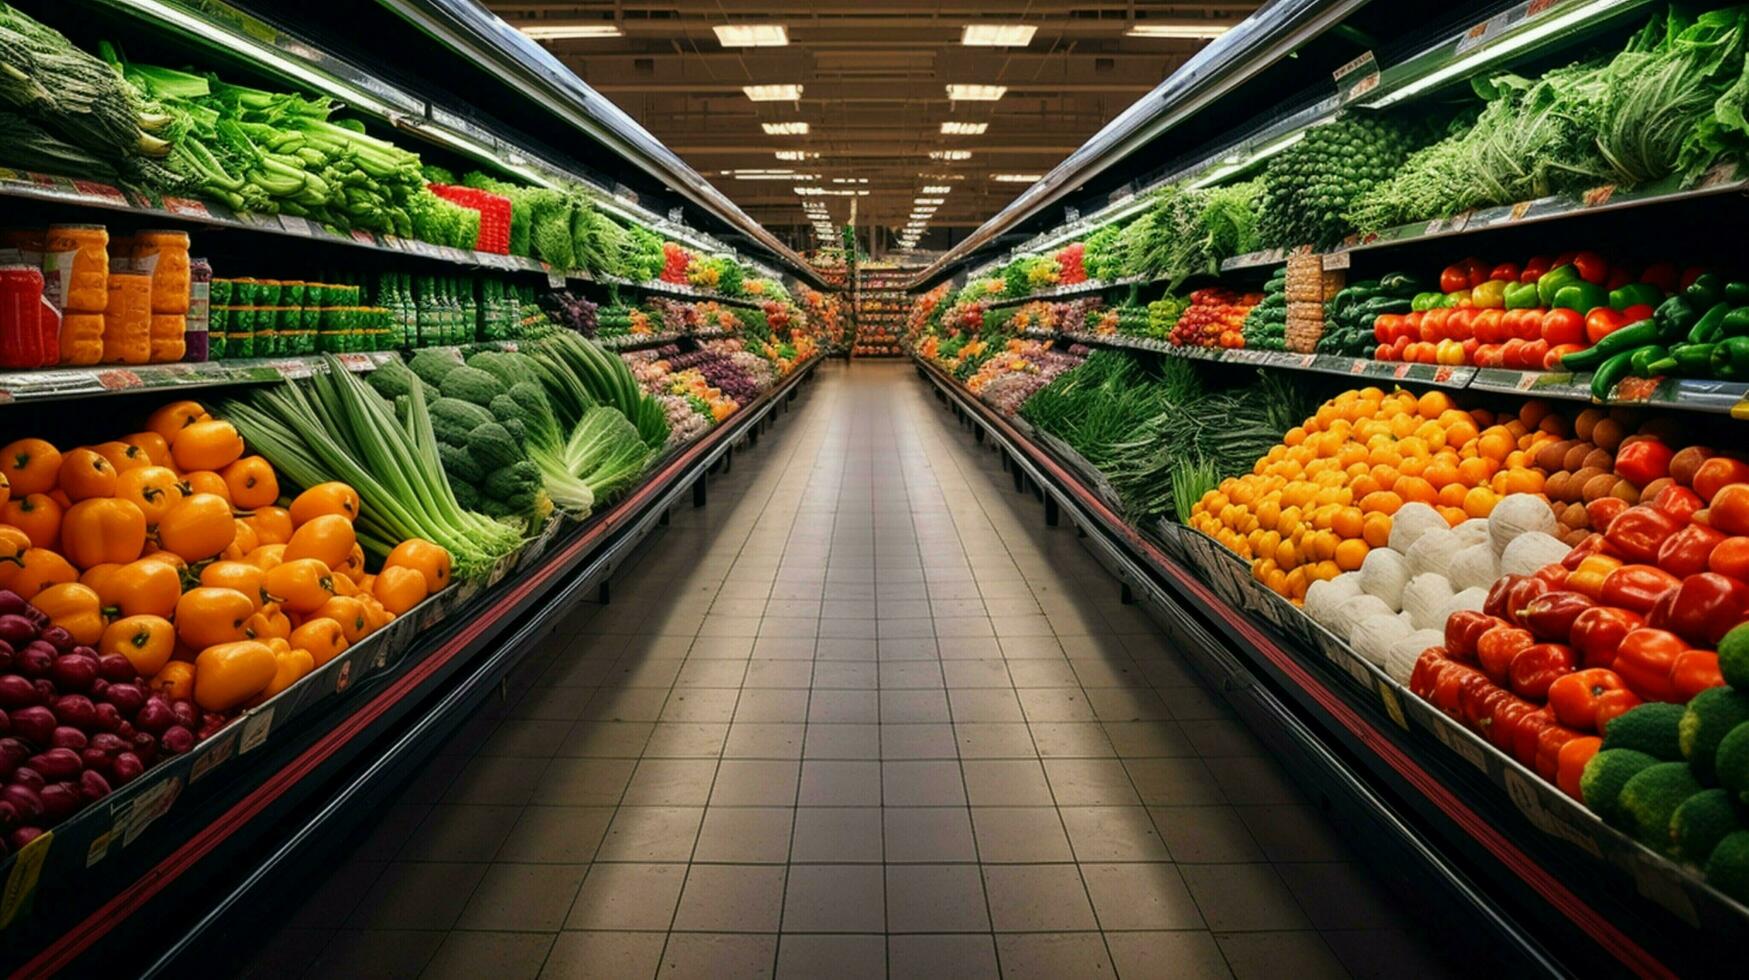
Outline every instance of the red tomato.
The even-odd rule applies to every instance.
[[[1413,356],[1406,356],[1406,359],[1417,363],[1435,363],[1436,345],[1431,342],[1423,341],[1409,345]]]
[[[1447,322],[1453,311],[1446,308],[1425,311],[1419,327],[1418,339],[1429,342],[1433,342],[1444,338],[1447,333]]]
[[[1490,273],[1490,280],[1506,282],[1518,282],[1521,271],[1519,266],[1513,263],[1502,263],[1494,267]]]
[[[1654,263],[1641,272],[1640,281],[1657,286],[1667,293],[1676,291],[1678,282],[1678,272],[1674,264],[1666,261]]]
[[[1749,481],[1749,465],[1740,460],[1722,456],[1715,456],[1702,463],[1692,477],[1692,489],[1704,500],[1711,502],[1724,487],[1730,484]]]
[[[1463,359],[1462,363],[1469,364],[1474,364],[1476,354],[1481,345],[1480,341],[1473,337],[1462,342]]]
[[[1527,342],[1522,338],[1514,337],[1507,340],[1502,347],[1502,366],[1509,369],[1521,369],[1525,367],[1522,358],[1522,353]]]
[[[1680,280],[1680,285],[1684,290],[1689,286],[1701,275],[1712,270],[1706,267],[1693,266],[1683,269]]]
[[[1628,324],[1651,318],[1654,314],[1655,308],[1649,304],[1637,304],[1626,308],[1620,312],[1623,324]]]
[[[1392,344],[1393,356],[1390,360],[1401,361],[1406,359],[1406,352],[1411,342],[1407,336],[1399,335]]]
[[[1532,370],[1541,370],[1551,348],[1547,340],[1539,339],[1527,341],[1520,350],[1521,369]]]
[[[1441,273],[1439,283],[1441,292],[1449,293],[1470,287],[1468,272],[1461,263],[1446,267]]]
[[[1501,343],[1502,339],[1506,339],[1506,324],[1517,310],[1481,310],[1469,323],[1469,333],[1483,343]]]
[[[1379,315],[1375,321],[1374,336],[1376,341],[1383,343],[1388,341],[1392,336],[1402,318],[1402,315],[1390,314]]]
[[[1480,344],[1472,356],[1472,362],[1479,367],[1499,368],[1504,366],[1503,357],[1503,347],[1499,344]]]
[[[1467,286],[1473,289],[1489,279],[1492,269],[1477,258],[1470,257],[1463,260],[1462,264],[1467,276]]]
[[[1397,324],[1395,330],[1390,339],[1393,343],[1399,338],[1417,339],[1419,335],[1420,324],[1425,312],[1414,312],[1401,318]]]
[[[1389,344],[1383,343],[1379,343],[1375,348],[1373,355],[1373,359],[1377,361],[1390,361],[1394,360],[1394,350]]]
[[[1617,311],[1607,307],[1599,307],[1589,312],[1584,318],[1583,324],[1585,341],[1593,346],[1604,337],[1632,321],[1628,319],[1623,311]]]
[[[1476,317],[1486,311],[1473,309],[1460,309],[1452,312],[1446,321],[1445,337],[1438,339],[1445,339],[1464,340],[1473,335],[1473,323]]]
[[[1537,255],[1527,260],[1518,280],[1522,283],[1533,283],[1552,268],[1550,260],[1547,256]]]
[[[1572,344],[1579,343],[1585,339],[1585,330],[1586,318],[1574,310],[1566,309],[1551,309],[1540,319],[1540,339],[1551,345]]]
[[[1613,291],[1630,282],[1635,281],[1632,273],[1626,266],[1611,266],[1608,276],[1604,284],[1605,289]]]

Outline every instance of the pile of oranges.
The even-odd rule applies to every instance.
[[[1303,425],[1291,429],[1246,475],[1224,480],[1196,503],[1186,522],[1252,562],[1254,579],[1298,603],[1313,582],[1358,569],[1371,549],[1387,545],[1394,513],[1408,502],[1431,504],[1453,527],[1467,519],[1487,517],[1501,498],[1513,493],[1543,493],[1546,473],[1532,464],[1539,445],[1569,436],[1568,421],[1539,400],[1528,401],[1516,415],[1459,409],[1446,393],[1435,390],[1419,395],[1370,387],[1347,391],[1324,403]]]

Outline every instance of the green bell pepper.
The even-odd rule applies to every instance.
[[[1715,345],[1708,343],[1697,344],[1691,343],[1679,345],[1671,349],[1668,356],[1650,365],[1650,370],[1653,375],[1674,375],[1682,377],[1707,377],[1711,370],[1711,355]]]
[[[1632,368],[1632,359],[1639,348],[1621,351],[1609,357],[1598,367],[1591,380],[1590,389],[1593,399],[1600,402],[1606,401],[1617,382],[1631,374]]]
[[[1721,326],[1723,336],[1740,336],[1749,335],[1749,306],[1743,306],[1730,310],[1725,316]]]
[[[1725,380],[1740,380],[1749,379],[1749,336],[1727,337],[1713,346],[1711,357],[1711,369],[1713,377]]]
[[[1644,378],[1651,378],[1654,374],[1652,366],[1668,357],[1668,351],[1662,346],[1653,344],[1636,349],[1630,358],[1630,365],[1633,376]]]
[[[1507,283],[1504,290],[1505,308],[1510,309],[1525,309],[1538,307],[1540,303],[1537,286],[1533,283]]]
[[[1644,305],[1655,306],[1663,300],[1663,293],[1659,288],[1648,283],[1635,282],[1627,284],[1609,292],[1609,302],[1610,309],[1620,311],[1636,305]]]
[[[1701,274],[1688,286],[1684,289],[1682,294],[1698,307],[1703,308],[1709,307],[1723,299],[1726,284],[1722,277],[1715,273],[1707,272]]]
[[[1573,310],[1583,315],[1608,304],[1610,295],[1601,286],[1588,282],[1578,281],[1563,286],[1556,291],[1553,307]]]
[[[1666,339],[1671,340],[1687,336],[1699,320],[1702,308],[1698,307],[1684,294],[1674,294],[1656,308],[1653,319],[1658,323]]]
[[[1687,335],[1688,343],[1712,343],[1722,336],[1723,323],[1730,310],[1729,304],[1721,301],[1712,305],[1696,322]]]
[[[1736,280],[1727,282],[1724,288],[1724,298],[1734,306],[1749,305],[1749,281]]]
[[[1413,312],[1421,312],[1436,308],[1443,299],[1443,294],[1436,292],[1422,292],[1414,295],[1411,301],[1411,308]]]
[[[1569,263],[1553,269],[1539,277],[1536,284],[1539,296],[1539,305],[1550,308],[1556,306],[1556,295],[1560,289],[1566,286],[1583,281],[1574,265]]]

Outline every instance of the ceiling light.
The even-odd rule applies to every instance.
[[[623,36],[623,32],[619,26],[609,22],[560,24],[543,24],[536,21],[525,24],[517,25],[519,30],[530,38],[540,40],[580,39],[618,37]]]
[[[798,150],[781,150],[774,153],[777,160],[784,161],[802,161],[820,158],[820,153]]]
[[[946,121],[941,124],[940,130],[943,135],[983,135],[987,130],[990,124],[984,121],[979,123],[956,121]]]
[[[931,173],[921,172],[916,175],[926,180],[949,181],[961,181],[965,179],[964,173]]]
[[[831,182],[835,184],[868,184],[868,178],[832,178]]]
[[[1384,108],[1457,77],[1470,75],[1542,40],[1564,32],[1576,25],[1614,11],[1620,0],[1595,0],[1590,3],[1572,3],[1559,14],[1519,20],[1517,29],[1504,35],[1497,41],[1484,47],[1471,48],[1466,56],[1451,59],[1442,67],[1363,104],[1368,108]]]
[[[922,194],[937,195],[949,193],[952,189],[950,185],[930,185],[922,188]]]
[[[945,203],[945,199],[937,197],[920,197],[915,199],[915,204],[939,205]]]
[[[803,93],[803,86],[799,84],[764,84],[743,86],[743,91],[750,100],[756,102],[785,101],[797,101]]]
[[[933,150],[928,153],[931,160],[962,161],[970,159],[972,155],[971,151],[965,150]]]
[[[776,123],[766,122],[761,124],[763,131],[768,135],[804,135],[810,132],[810,124],[804,121],[793,121]]]
[[[1005,173],[991,175],[993,181],[1001,183],[1035,183],[1041,179],[1043,175],[1035,174]]]
[[[1200,39],[1218,37],[1232,28],[1232,24],[1211,22],[1205,23],[1144,23],[1133,24],[1126,33],[1133,37],[1156,38]]]
[[[766,24],[744,24],[742,25],[717,25],[713,27],[720,44],[725,47],[767,47],[784,46],[789,43],[786,27],[782,25]]]
[[[1006,86],[982,84],[947,84],[946,88],[949,100],[960,101],[996,101],[1003,97],[1006,91]]]
[[[1025,24],[969,24],[964,26],[961,39],[962,46],[1024,46],[1030,43],[1037,29],[1037,25]]]

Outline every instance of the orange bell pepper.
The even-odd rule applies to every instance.
[[[76,582],[67,582],[48,586],[30,599],[30,603],[48,616],[52,624],[66,629],[79,644],[96,646],[102,636],[107,622],[103,616],[101,599],[94,589]]]
[[[291,504],[290,515],[294,524],[300,526],[319,516],[326,515],[339,515],[350,521],[355,521],[361,511],[361,500],[357,492],[347,484],[335,481],[315,485],[301,493]]]
[[[263,580],[264,588],[289,612],[304,613],[313,612],[335,595],[333,576],[328,565],[317,559],[308,557],[294,560],[289,559],[266,572]]]
[[[282,651],[274,650],[276,674],[266,687],[249,702],[251,706],[264,702],[285,690],[312,672],[317,665],[309,651],[294,648]]]
[[[356,543],[356,534],[350,521],[339,515],[329,514],[315,517],[299,525],[286,546],[285,560],[289,563],[302,559],[311,558],[319,560],[331,571],[343,566]]]
[[[419,571],[425,579],[427,594],[440,591],[449,584],[451,573],[451,557],[446,549],[429,541],[418,538],[410,538],[397,545],[385,559],[384,567],[409,567]]]
[[[425,577],[416,569],[401,567],[386,568],[378,573],[373,584],[372,593],[386,610],[396,615],[404,614],[426,598]]]
[[[173,614],[182,593],[182,580],[180,570],[168,563],[143,558],[121,566],[89,583],[101,596],[107,615],[116,616],[148,615],[168,618]]]
[[[230,506],[225,499],[214,494],[196,493],[174,505],[158,524],[158,539],[163,548],[190,562],[200,561],[217,555],[233,542],[236,532]]]
[[[175,627],[165,618],[149,615],[134,615],[115,620],[105,629],[98,645],[100,654],[118,653],[126,657],[133,665],[137,673],[145,677],[155,677],[170,661],[175,645]]]
[[[236,707],[261,693],[273,682],[278,672],[277,658],[267,644],[252,639],[208,646],[198,654],[194,667],[194,701],[204,709],[211,711],[225,711]]]
[[[210,646],[246,639],[245,625],[255,612],[255,605],[250,597],[234,589],[202,586],[186,591],[176,603],[175,620],[178,636],[191,649],[200,650]]]
[[[194,663],[183,660],[173,659],[147,682],[148,688],[172,701],[189,699],[193,696],[196,671]]]
[[[1600,598],[1604,581],[1613,572],[1624,564],[1622,560],[1605,554],[1595,553],[1585,557],[1570,573],[1566,581],[1566,588],[1582,593],[1596,601]]]
[[[243,439],[231,423],[208,418],[188,425],[178,430],[170,440],[172,458],[178,467],[185,471],[222,469],[241,457],[245,449]]]
[[[293,630],[288,641],[293,650],[304,650],[309,652],[316,666],[322,666],[346,650],[350,646],[340,622],[326,618],[312,618]]]
[[[83,568],[107,562],[128,563],[140,558],[146,539],[146,520],[139,508],[126,500],[116,498],[85,499],[73,505],[64,516],[61,529],[61,550],[74,565]]]

